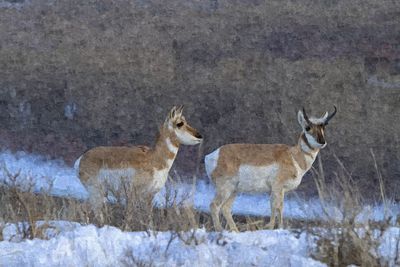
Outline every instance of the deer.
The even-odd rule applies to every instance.
[[[334,110],[330,115],[327,111],[322,117],[308,117],[304,108],[298,111],[297,118],[302,130],[296,145],[292,146],[284,144],[252,144],[240,143],[223,145],[204,157],[206,173],[216,188],[216,194],[210,205],[210,211],[215,230],[222,231],[219,215],[221,211],[231,231],[239,232],[232,217],[231,210],[237,193],[270,193],[270,201],[271,215],[270,220],[266,227],[274,230],[276,217],[278,217],[278,228],[282,228],[283,220],[283,202],[285,193],[298,187],[305,173],[310,169],[320,150],[327,146],[325,138],[325,128],[328,123],[335,115],[337,110],[335,105]]]
[[[141,198],[152,200],[155,194],[163,188],[167,180],[169,172],[178,152],[180,145],[196,145],[201,143],[203,139],[201,134],[195,129],[189,125],[183,115],[183,106],[173,106],[164,122],[160,127],[158,137],[153,148],[141,145],[137,146],[101,146],[93,148],[87,151],[75,162],[74,166],[77,171],[77,175],[86,188],[89,194],[89,203],[93,211],[97,211],[102,207],[107,191],[121,190],[125,181]],[[101,214],[98,211],[94,214]]]

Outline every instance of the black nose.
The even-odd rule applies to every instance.
[[[195,136],[196,138],[201,139],[202,139],[202,135],[198,133],[196,133]]]

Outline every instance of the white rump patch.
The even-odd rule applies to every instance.
[[[263,166],[241,165],[239,168],[238,177],[239,175],[238,187],[239,192],[252,192],[250,193],[266,192],[270,191],[273,182],[276,178],[279,170],[279,165],[275,163],[267,166]]]
[[[74,168],[76,172],[77,177],[79,177],[79,172],[80,162],[82,158],[83,155],[79,157],[74,163]]]
[[[218,149],[209,154],[205,156],[205,167],[207,175],[211,178],[211,175],[215,169],[217,165],[218,161],[220,148],[218,148]]]
[[[169,137],[166,139],[166,143],[168,150],[172,153],[177,154],[178,150],[178,146],[177,148],[175,145],[173,145]]]

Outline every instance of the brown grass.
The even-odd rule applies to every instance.
[[[207,226],[211,225],[208,215],[197,213],[189,201],[190,195],[185,196],[179,202],[177,199],[177,191],[170,187],[174,186],[175,182],[170,180],[165,197],[165,202],[169,204],[164,208],[155,208],[147,201],[135,196],[134,192],[130,192],[126,189],[122,192],[118,193],[114,192],[116,201],[112,203],[105,203],[99,212],[102,214],[95,214],[88,204],[84,201],[71,198],[64,198],[52,196],[46,192],[35,193],[32,186],[23,190],[18,186],[17,180],[19,173],[15,174],[11,174],[5,169],[4,173],[8,176],[9,180],[8,184],[0,186],[0,206],[5,208],[0,210],[0,220],[9,223],[27,222],[22,227],[20,234],[24,238],[32,239],[44,236],[42,232],[51,226],[47,222],[51,220],[65,220],[78,222],[84,224],[94,224],[100,227],[106,225],[111,225],[126,231],[166,231],[171,230],[175,232],[188,231],[192,229],[197,229],[200,225]],[[37,221],[45,221],[38,229],[37,225]],[[125,203],[135,203],[131,205],[125,205]],[[100,217],[105,219],[100,221]]]
[[[104,225],[111,225],[126,231],[172,231],[171,240],[178,238],[188,244],[199,244],[202,240],[196,240],[195,235],[196,229],[203,227],[208,230],[213,230],[210,215],[196,211],[191,204],[192,191],[178,201],[176,185],[180,183],[179,174],[174,176],[179,178],[175,180],[170,178],[165,196],[165,202],[169,204],[164,208],[155,208],[151,204],[125,189],[121,192],[113,192],[116,202],[104,204],[100,211],[103,218],[102,222],[98,221],[99,216],[91,210],[88,203],[74,199],[62,198],[51,196],[45,192],[38,194],[33,192],[32,187],[28,190],[22,191],[17,185],[17,180],[19,173],[13,175],[6,171],[10,182],[0,187],[0,206],[5,208],[0,210],[0,222],[12,223],[27,222],[18,228],[20,237],[29,239],[46,237],[45,233],[47,229],[54,228],[49,221],[54,220],[63,220],[74,221],[84,224],[94,224],[100,227]],[[333,179],[328,182],[324,174],[322,161],[319,156],[318,163],[318,168],[314,168],[312,172],[319,194],[325,215],[328,220],[316,220],[310,221],[291,219],[285,221],[290,229],[305,231],[318,237],[318,248],[311,254],[315,259],[326,263],[330,266],[346,266],[352,264],[363,266],[384,266],[389,264],[378,257],[377,251],[379,236],[375,236],[377,229],[381,236],[390,225],[390,218],[382,222],[357,222],[356,218],[365,203],[362,196],[348,171],[340,160],[336,157],[339,167]],[[240,231],[252,231],[265,229],[267,218],[260,216],[233,216]],[[385,195],[384,180],[375,164],[380,183],[376,190],[380,191],[382,201],[388,201]],[[333,208],[339,211],[343,216],[339,219],[334,217],[331,212]],[[136,204],[126,206],[124,202]],[[45,221],[38,225],[36,221]],[[0,231],[4,224],[0,223]],[[193,178],[194,186],[197,180]],[[135,262],[135,258],[128,261]],[[370,155],[374,157],[372,150]]]
[[[319,237],[318,248],[314,256],[318,260],[325,262],[330,266],[347,266],[353,264],[360,266],[384,266],[388,264],[377,256],[378,239],[390,225],[390,218],[386,218],[386,221],[380,222],[357,222],[356,217],[363,209],[365,202],[352,177],[343,164],[335,155],[339,168],[333,180],[328,184],[325,177],[321,157],[318,158],[318,169],[313,169],[313,175],[318,191],[320,200],[323,206],[323,210],[328,220],[317,227],[307,227],[309,232]],[[375,166],[380,183],[376,190],[380,191],[382,200],[385,205],[386,197],[383,183],[383,179],[380,173],[377,164]],[[342,218],[335,218],[331,213],[332,208],[338,210],[342,214]],[[379,230],[379,237],[373,235],[373,230]],[[371,154],[375,163],[375,157],[371,149]]]

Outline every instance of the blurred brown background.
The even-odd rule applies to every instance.
[[[389,191],[395,198],[400,188],[399,138],[400,128],[400,2],[379,0],[333,0],[265,1],[257,0],[209,1],[180,0],[92,1],[0,0],[0,144],[2,149],[23,150],[65,159],[69,165],[86,149],[99,145],[152,144],[160,125],[173,104],[186,104],[185,114],[189,122],[205,136],[204,152],[208,153],[223,144],[237,142],[268,143],[296,143],[300,128],[297,123],[296,113],[303,105],[310,114],[321,115],[335,104],[339,112],[327,127],[328,146],[321,154],[328,176],[336,174],[338,166],[332,155],[336,154],[361,187],[367,190],[378,186],[378,180],[370,152],[372,148]],[[188,174],[194,172],[198,148],[184,147],[175,165],[179,173]],[[315,189],[309,173],[301,187],[306,191]]]

